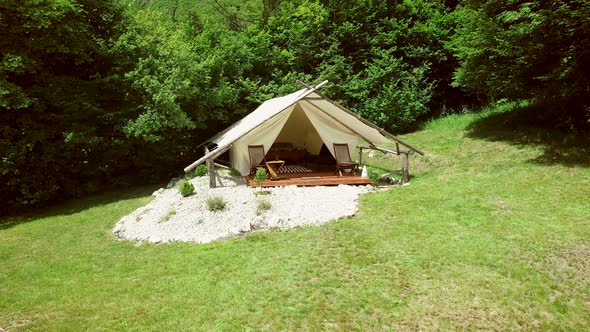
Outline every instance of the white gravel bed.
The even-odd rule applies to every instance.
[[[190,180],[195,187],[195,194],[184,198],[175,187],[156,191],[154,200],[118,221],[113,230],[116,237],[122,239],[163,243],[176,241],[205,243],[220,239],[238,236],[247,232],[271,228],[285,229],[299,226],[318,225],[342,217],[355,215],[357,208],[357,200],[360,194],[373,190],[372,186],[352,186],[346,185],[332,186],[300,187],[292,186],[262,189],[271,193],[267,195],[256,195],[255,192],[261,190],[248,187],[242,177],[232,177],[226,172],[222,171],[218,180],[224,186],[216,188],[208,188],[208,177],[195,178]],[[222,197],[226,203],[225,210],[212,212],[207,208],[207,198],[217,196]],[[270,210],[257,213],[257,208],[260,200],[267,200],[271,206]]]

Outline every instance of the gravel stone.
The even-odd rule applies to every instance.
[[[223,187],[209,188],[209,177],[199,177],[189,180],[195,187],[195,194],[183,198],[176,188],[160,189],[153,194],[153,201],[119,220],[113,229],[115,238],[156,243],[183,242],[205,243],[220,239],[225,239],[241,235],[248,232],[273,228],[286,229],[301,226],[319,225],[338,218],[355,215],[357,208],[358,195],[374,190],[372,186],[351,186],[347,185],[306,187],[289,186],[262,189],[271,193],[267,195],[256,195],[255,192],[260,190],[246,186],[244,177],[231,177],[227,171],[219,171],[218,183],[222,183]],[[223,211],[208,211],[207,199],[211,197],[222,197],[227,204]],[[268,200],[272,206],[269,210],[257,215],[257,208],[259,200]]]

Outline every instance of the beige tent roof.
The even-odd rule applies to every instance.
[[[421,152],[364,119],[340,106],[315,91],[328,81],[325,81],[314,87],[305,88],[285,96],[271,99],[265,102],[244,118],[205,142],[205,144],[215,144],[217,147],[189,166],[185,168],[185,173],[190,171],[205,160],[217,157],[226,151],[230,149],[230,165],[244,175],[249,174],[250,166],[248,151],[248,145],[263,145],[267,153],[271,146],[279,136],[283,138],[290,137],[299,145],[313,152],[317,152],[321,144],[325,144],[333,155],[333,143],[348,143],[351,148],[363,141],[372,145],[387,143],[393,140],[421,154]]]

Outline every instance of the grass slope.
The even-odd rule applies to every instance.
[[[423,130],[403,138],[428,152],[426,157],[412,158],[412,185],[363,196],[358,216],[321,226],[247,236],[241,239],[209,244],[138,245],[114,240],[110,229],[119,218],[148,202],[151,188],[111,194],[73,202],[36,216],[6,219],[0,229],[0,328],[42,330],[136,330],[287,329],[455,330],[459,329],[580,331],[590,329],[590,166],[586,142],[573,144],[569,137],[526,126],[515,126],[513,113],[492,112],[451,116],[431,123]],[[390,163],[384,156],[374,164]]]

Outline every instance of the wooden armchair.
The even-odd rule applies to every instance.
[[[350,175],[352,175],[358,170],[359,163],[352,161],[350,155],[349,151],[348,144],[334,143],[334,152],[337,165],[337,170],[340,176],[342,176],[342,170],[350,170]]]
[[[262,167],[266,169],[266,163],[264,147],[263,145],[248,145],[249,156],[250,164],[250,168],[251,166],[250,172],[251,174],[255,173],[257,168]]]

